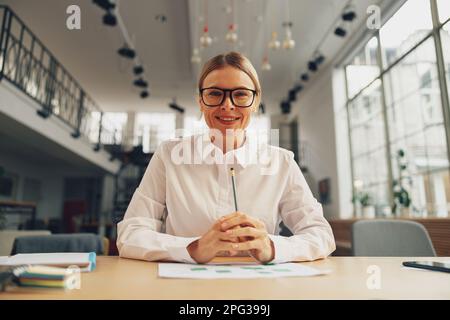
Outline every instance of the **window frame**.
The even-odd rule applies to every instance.
[[[433,27],[421,40],[400,56],[388,65],[384,65],[382,57],[383,44],[380,38],[380,29],[370,33],[368,39],[365,40],[361,47],[365,48],[369,41],[375,36],[378,44],[377,53],[377,62],[380,72],[375,78],[350,97],[349,88],[349,84],[347,68],[359,53],[361,49],[353,53],[349,60],[343,64],[345,77],[346,97],[346,109],[348,126],[348,133],[350,158],[350,171],[352,182],[352,194],[356,195],[355,184],[355,172],[354,157],[352,145],[352,120],[350,114],[350,107],[354,102],[361,95],[377,81],[381,81],[381,106],[383,114],[383,124],[385,131],[385,142],[384,146],[385,150],[387,164],[388,186],[391,186],[394,180],[392,164],[391,143],[386,98],[386,85],[384,82],[385,75],[428,40],[432,37],[435,48],[436,63],[438,74],[443,120],[446,138],[447,153],[447,157],[450,162],[450,99],[448,91],[450,89],[447,83],[442,44],[440,33],[444,25],[450,22],[450,18],[443,22],[440,22],[437,2],[436,0],[429,0]],[[393,189],[389,187],[387,191],[390,204],[394,204]],[[356,217],[356,205],[354,202],[353,207],[353,216]],[[383,27],[392,17],[383,22]],[[400,10],[403,6],[403,3],[396,11]],[[449,212],[446,216],[450,216]]]

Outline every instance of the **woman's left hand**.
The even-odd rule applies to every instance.
[[[273,243],[269,237],[264,223],[260,220],[238,211],[222,217],[220,219],[221,222],[220,227],[222,231],[226,232],[229,236],[231,241],[237,238],[241,241],[234,244],[233,247],[235,251],[250,251],[254,258],[263,263],[269,262],[275,258],[275,251]],[[241,228],[234,228],[238,226]]]

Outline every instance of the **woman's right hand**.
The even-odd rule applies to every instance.
[[[198,263],[206,263],[210,261],[217,256],[219,252],[229,252],[231,256],[237,253],[233,248],[233,243],[240,241],[236,238],[231,238],[226,232],[221,231],[221,226],[222,220],[218,219],[214,224],[202,237],[191,243],[187,246],[187,250],[192,258]]]

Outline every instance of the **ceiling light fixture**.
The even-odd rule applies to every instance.
[[[194,47],[193,52],[191,59],[191,62],[195,64],[200,64],[201,60],[200,54],[198,49]]]
[[[347,33],[347,32],[343,27],[339,26],[334,30],[334,34],[337,36],[341,37],[345,37]]]
[[[291,110],[291,106],[289,102],[285,100],[281,102],[280,107],[283,115],[284,114],[289,114]]]
[[[312,72],[316,72],[318,69],[318,67],[316,63],[314,63],[316,62],[312,60],[308,62],[308,70]]]
[[[290,91],[289,89],[288,96],[288,101],[293,102],[295,102],[297,99],[297,92],[295,90],[291,89]]]
[[[132,59],[133,59],[136,57],[136,53],[134,49],[129,48],[127,44],[126,44],[116,52],[120,55],[125,58]]]
[[[262,62],[261,69],[264,71],[269,71],[271,70],[271,66],[268,59],[268,56],[265,56],[263,59],[263,64]]]
[[[289,22],[282,23],[285,28],[286,32],[286,36],[284,41],[283,42],[283,48],[287,50],[290,50],[294,48],[295,46],[295,42],[292,38],[292,31],[291,33],[292,22],[289,21]]]
[[[184,108],[183,108],[176,103],[176,99],[174,97],[173,102],[169,103],[169,108],[176,110],[178,112],[183,113],[185,112]]]
[[[206,0],[204,0],[204,9],[205,23],[203,29],[203,33],[201,37],[200,38],[200,42],[201,46],[205,48],[210,46],[212,43],[212,39],[209,35],[208,30],[209,32],[208,23],[208,1]]]
[[[272,37],[268,44],[268,47],[273,50],[278,50],[281,46],[280,41],[278,41],[277,36],[277,32],[273,31],[275,32],[272,32]]]
[[[345,7],[341,16],[342,20],[350,22],[354,20],[357,16],[354,7],[350,4]]]
[[[147,81],[146,81],[141,78],[140,78],[136,80],[135,80],[133,84],[138,87],[147,88],[148,86],[148,85]]]
[[[139,75],[143,73],[144,72],[144,68],[141,66],[136,66],[133,68],[133,72],[135,75]]]
[[[93,0],[93,3],[97,5],[103,9],[107,11],[111,10],[115,8],[115,4],[110,2],[109,0]]]
[[[261,102],[258,110],[260,114],[265,114],[265,104],[262,102]]]
[[[237,42],[238,38],[238,36],[236,32],[237,31],[237,27],[235,19],[235,11],[234,0],[230,0],[230,4],[231,10],[230,15],[231,13],[231,22],[228,27],[228,30],[225,37],[226,41],[233,44]]]
[[[294,86],[293,91],[294,89],[297,93],[300,92],[303,88],[303,86],[299,85],[295,85],[297,86]]]
[[[103,24],[109,26],[116,26],[117,24],[117,19],[115,15],[110,11],[108,11],[103,17]]]
[[[315,56],[315,60],[314,60],[315,62],[318,66],[322,64],[325,60],[325,59],[324,55],[320,54],[319,54]]]

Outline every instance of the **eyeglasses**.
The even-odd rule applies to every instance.
[[[230,98],[233,105],[237,107],[244,108],[250,107],[253,103],[256,94],[255,90],[244,88],[228,89],[224,89],[213,87],[205,88],[200,90],[201,97],[203,102],[206,106],[212,107],[216,107],[222,105],[225,100],[227,92],[230,92]]]

